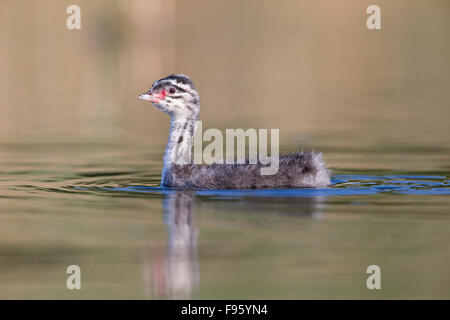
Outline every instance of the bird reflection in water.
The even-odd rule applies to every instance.
[[[199,231],[194,222],[194,201],[198,211],[202,210],[236,214],[281,215],[312,219],[318,219],[322,217],[321,207],[322,197],[245,197],[237,199],[214,199],[208,198],[209,201],[202,201],[202,197],[196,196],[194,191],[180,191],[172,190],[165,193],[163,203],[164,221],[168,230],[168,237],[166,245],[152,245],[148,251],[143,263],[144,283],[147,297],[159,299],[190,299],[200,284],[200,275],[197,248],[197,239]]]
[[[191,297],[193,290],[199,286],[199,274],[197,248],[197,242],[198,230],[194,223],[193,216],[193,201],[194,197],[192,191],[173,191],[164,195],[163,206],[164,221],[168,230],[168,238],[166,246],[156,245],[151,246],[150,253],[146,263],[150,263],[150,268],[145,267],[144,274],[146,281],[146,295],[155,298],[187,299]]]

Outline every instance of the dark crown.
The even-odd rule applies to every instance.
[[[187,84],[193,89],[194,89],[194,85],[192,81],[188,76],[180,74],[172,74],[167,77],[160,80],[174,80],[178,83]]]

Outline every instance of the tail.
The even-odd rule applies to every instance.
[[[327,165],[323,158],[323,156],[321,152],[311,152],[313,165],[316,170],[314,177],[314,185],[319,186],[327,186],[331,184],[331,178],[330,180],[331,170]]]

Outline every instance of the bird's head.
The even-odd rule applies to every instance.
[[[168,114],[172,117],[181,118],[197,118],[200,108],[199,96],[191,80],[188,76],[180,74],[173,74],[154,82],[150,90],[144,93],[139,96],[140,99],[152,102],[155,106],[157,108]]]

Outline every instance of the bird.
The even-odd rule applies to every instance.
[[[327,187],[330,183],[330,169],[326,164],[321,153],[313,151],[300,151],[279,155],[278,163],[279,167],[277,173],[270,175],[262,175],[260,169],[265,166],[261,163],[255,163],[246,159],[244,163],[226,163],[196,164],[191,158],[191,150],[194,138],[195,123],[198,119],[200,111],[200,97],[192,81],[188,76],[181,74],[172,74],[154,82],[149,90],[137,98],[150,102],[157,108],[170,116],[170,131],[163,159],[163,167],[161,175],[161,187],[181,189],[248,189],[290,187]]]

